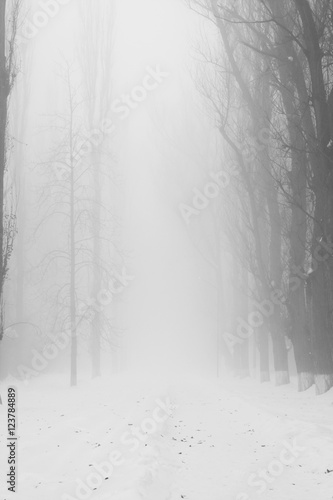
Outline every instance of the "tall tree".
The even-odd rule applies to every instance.
[[[113,69],[113,58],[115,7],[114,2],[101,1],[98,10],[92,0],[86,0],[80,4],[82,27],[83,42],[80,49],[80,59],[84,92],[86,99],[87,122],[89,130],[98,129],[111,116],[112,100],[114,94],[112,73]],[[110,144],[113,135],[109,134],[93,145],[90,155],[91,169],[93,181],[92,208],[92,248],[92,291],[93,297],[98,297],[100,293],[105,287],[105,274],[101,267],[101,262],[110,248],[115,246],[112,236],[114,220],[114,216],[109,218],[107,231],[103,230],[102,222],[107,211],[112,209],[112,203],[108,203],[108,208],[103,199],[103,193],[110,202],[111,196],[105,189],[105,183],[110,188],[110,180],[112,176],[112,156]],[[101,343],[103,327],[105,316],[102,310],[96,309],[91,325],[91,343],[92,377],[100,376],[101,371]],[[110,274],[112,270],[112,263],[110,263]]]
[[[14,0],[10,2],[3,0],[0,5],[0,292],[1,310],[0,339],[2,338],[4,325],[3,324],[3,296],[4,284],[8,270],[9,257],[13,246],[13,215],[6,213],[5,186],[5,177],[7,165],[8,139],[7,132],[9,112],[9,97],[14,85],[17,72],[16,47],[16,39],[19,20],[20,4],[20,0]]]

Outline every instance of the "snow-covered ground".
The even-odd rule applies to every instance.
[[[6,441],[6,404],[0,407],[1,419],[0,431],[1,443],[1,500],[69,500],[80,499],[103,500],[250,500],[254,499],[289,500],[331,500],[333,496],[333,417],[332,392],[316,398],[312,390],[302,394],[297,393],[294,386],[276,388],[269,384],[259,385],[253,381],[217,381],[186,377],[170,380],[154,377],[141,378],[128,373],[98,380],[81,382],[77,388],[69,388],[65,379],[51,375],[36,378],[28,385],[15,381],[17,389],[18,440],[17,457],[18,490],[15,495],[7,491],[5,475],[8,471]],[[1,392],[6,400],[6,389],[13,381],[8,379],[2,383]]]

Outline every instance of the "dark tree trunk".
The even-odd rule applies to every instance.
[[[265,324],[258,329],[258,344],[260,359],[260,383],[266,382],[270,380],[269,345],[269,336],[267,332],[267,325]]]
[[[93,291],[95,300],[98,300],[99,294],[102,288],[101,271],[100,267],[101,257],[101,244],[100,246],[101,228],[100,222],[101,218],[101,212],[100,208],[101,204],[101,193],[100,172],[99,172],[101,160],[98,153],[94,152],[92,158],[94,173],[94,205],[95,203],[94,212],[93,247],[93,270],[94,276]],[[101,373],[101,317],[100,304],[98,304],[97,311],[95,311],[91,329],[92,339],[91,351],[92,361],[92,378],[99,377]]]
[[[6,0],[2,0],[0,3],[0,307],[3,307],[3,290],[5,274],[3,254],[3,247],[4,237],[3,233],[4,229],[4,178],[6,163],[6,135],[8,112],[9,79],[6,61]],[[3,333],[3,326],[1,323],[0,336],[1,340]],[[2,311],[1,318],[4,316]]]
[[[312,307],[312,327],[311,331],[316,387],[317,394],[321,394],[333,387],[333,364],[331,346],[332,327],[330,319],[328,295],[329,290],[327,265],[315,259],[315,251],[319,240],[327,240],[327,234],[332,234],[332,228],[328,223],[330,219],[329,215],[330,198],[332,194],[328,184],[329,175],[332,168],[332,164],[327,147],[332,135],[328,103],[326,94],[322,63],[323,54],[320,45],[320,40],[313,14],[308,0],[294,0],[302,21],[303,29],[303,34],[312,86],[312,97],[316,126],[316,149],[313,156],[313,189],[315,196],[314,228],[313,233],[312,256],[316,269],[310,277],[309,302]],[[311,148],[315,146],[310,143]]]
[[[306,196],[308,163],[306,152],[306,144],[302,131],[302,126],[306,121],[308,130],[311,122],[306,96],[306,88],[303,74],[291,41],[286,35],[286,30],[279,27],[277,31],[277,52],[281,60],[292,60],[294,64],[291,65],[294,83],[302,102],[301,106],[297,106],[293,93],[287,90],[290,85],[289,66],[281,63],[278,68],[281,85],[280,90],[286,113],[291,151],[291,162],[292,166],[291,179],[292,198],[290,202],[292,214],[290,232],[290,283],[288,299],[288,306],[290,325],[291,329],[289,334],[293,344],[294,354],[298,376],[298,391],[306,390],[314,383],[313,364],[311,354],[311,346],[309,330],[307,326],[305,299],[305,282],[299,276],[294,274],[294,269],[303,269],[305,261],[307,222],[306,216],[307,206]],[[280,6],[274,3],[274,7],[278,10],[277,14],[281,15]]]
[[[276,323],[275,324],[273,319],[271,322],[271,332],[273,347],[274,368],[275,372],[275,382],[277,386],[288,384],[290,382],[288,362],[288,353],[286,347],[285,340],[285,336],[283,332],[280,328],[280,322]]]

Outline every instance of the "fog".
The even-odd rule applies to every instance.
[[[324,474],[332,473],[331,433],[333,370],[332,162],[333,140],[333,61],[332,8],[330,1],[270,0],[245,2],[222,0],[4,0],[0,7],[0,204],[1,265],[0,372],[2,408],[8,407],[7,435],[1,430],[2,442],[17,437],[10,423],[20,411],[22,462],[17,471],[16,443],[0,451],[0,462],[7,468],[15,460],[3,493],[18,491],[24,500],[94,498],[102,500],[250,499],[269,488],[277,498],[325,496],[329,487]],[[46,456],[56,464],[52,472],[43,467]],[[288,451],[293,457],[288,463],[282,458]],[[314,470],[311,465],[320,456],[320,465]],[[120,448],[108,450],[118,439]],[[263,468],[254,475],[259,460]],[[87,468],[94,467],[94,479]]]
[[[216,138],[215,125],[206,115],[194,81],[195,65],[193,58],[195,42],[203,23],[180,2],[129,2],[107,3],[101,8],[114,15],[111,26],[104,26],[113,31],[104,36],[110,38],[110,47],[106,48],[109,94],[112,103],[110,111],[95,110],[114,123],[105,169],[110,187],[102,191],[102,203],[113,209],[109,226],[113,225],[112,217],[116,217],[117,235],[108,247],[119,246],[122,264],[126,255],[126,272],[131,276],[129,284],[112,311],[113,319],[123,332],[121,347],[111,347],[127,369],[144,367],[186,370],[204,370],[208,373],[215,371],[216,324],[210,319],[214,292],[203,280],[207,272],[205,263],[195,247],[179,210],[180,203],[187,198],[209,165],[216,161]],[[60,240],[64,236],[61,217],[44,207],[49,223],[40,218],[41,208],[40,201],[47,191],[53,193],[47,176],[53,161],[52,154],[61,155],[53,140],[58,131],[56,121],[68,113],[68,75],[79,108],[86,98],[81,72],[85,8],[88,13],[90,6],[71,2],[58,12],[59,22],[51,19],[47,26],[22,47],[22,68],[16,93],[27,102],[16,113],[25,113],[22,175],[26,181],[17,180],[18,190],[24,190],[24,199],[18,196],[19,212],[23,204],[31,207],[28,217],[24,216],[25,233],[20,244],[25,246],[25,257],[29,278],[25,284],[30,290],[26,298],[31,313],[22,318],[42,332],[51,327],[46,318],[51,315],[53,323],[58,321],[52,291],[47,307],[40,295],[53,289],[64,269],[64,262],[57,258],[54,267],[45,272],[40,266],[40,262],[48,263],[50,253],[61,250]],[[144,80],[150,74],[148,90],[133,100],[132,93]],[[101,76],[97,75],[96,101],[103,102]],[[10,323],[20,323],[14,305]],[[85,295],[90,294],[83,281],[79,285]],[[61,175],[65,173],[60,163],[55,167]],[[81,182],[87,190],[90,179]],[[97,25],[99,14],[95,12],[94,18]],[[13,275],[15,271],[15,262],[12,258]]]

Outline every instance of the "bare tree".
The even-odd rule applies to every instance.
[[[8,143],[7,128],[8,130],[9,104],[9,97],[14,85],[17,73],[16,45],[16,39],[19,19],[20,5],[20,0],[15,0],[11,2],[4,0],[0,6],[0,246],[1,250],[0,263],[0,290],[1,312],[0,339],[2,338],[4,325],[3,324],[4,307],[3,296],[4,284],[8,271],[9,260],[13,247],[15,220],[15,215],[12,210],[6,213],[5,186],[5,177],[7,165]]]
[[[101,2],[100,8],[96,10],[93,0],[87,0],[80,5],[83,36],[83,41],[80,51],[80,58],[87,114],[87,122],[90,130],[97,130],[111,115],[111,111],[113,92],[113,78],[112,80],[115,6],[113,2]],[[104,289],[103,282],[103,275],[100,263],[107,253],[104,246],[115,248],[114,236],[115,216],[111,212],[113,206],[110,202],[108,210],[102,198],[104,193],[108,199],[111,193],[105,192],[105,183],[112,181],[112,166],[113,160],[110,145],[111,133],[93,146],[89,159],[91,163],[93,182],[92,213],[93,223],[92,239],[93,249],[92,261],[93,275],[92,293],[95,298]],[[105,317],[102,311],[96,310],[91,325],[91,341],[92,373],[93,377],[99,376],[101,372],[100,354],[101,350],[101,339]],[[107,230],[103,230],[102,222],[107,215]]]

